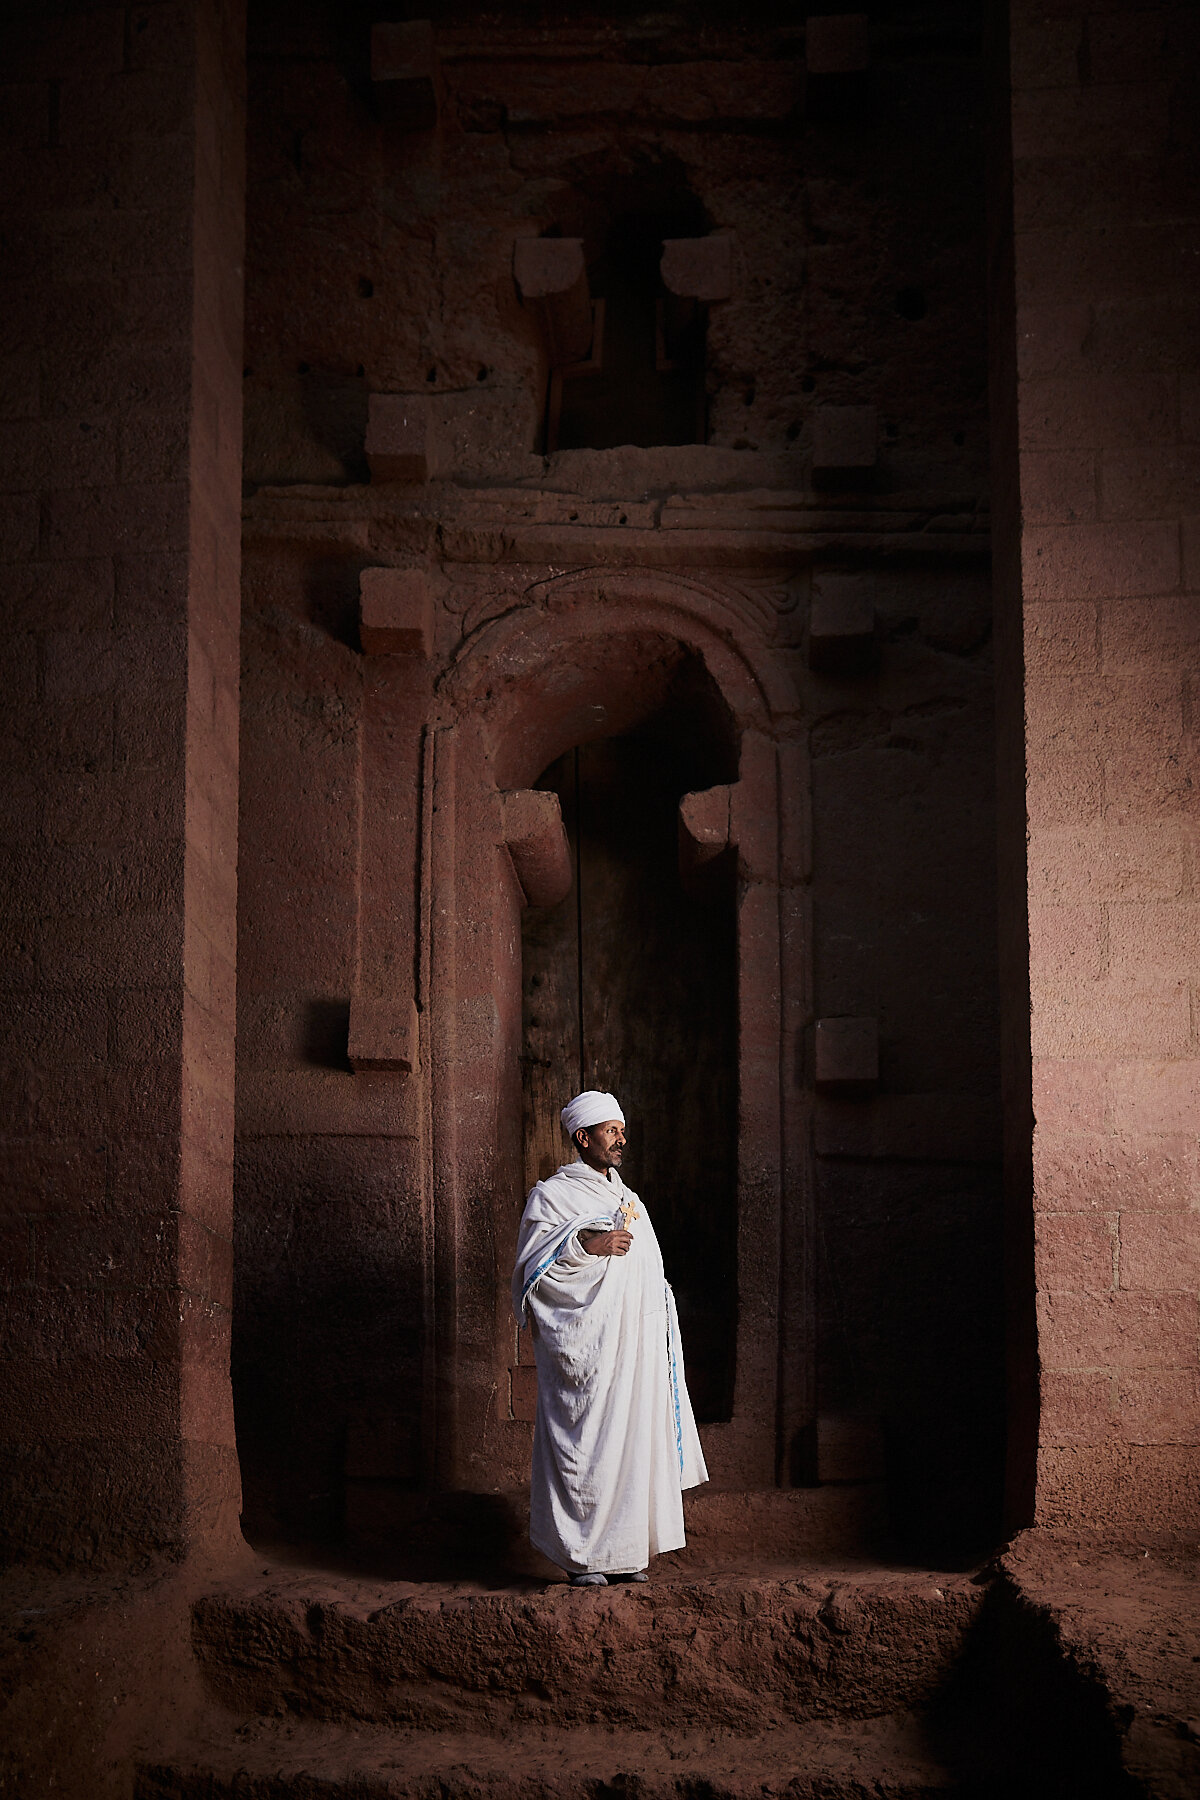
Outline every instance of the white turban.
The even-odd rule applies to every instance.
[[[576,1131],[611,1121],[618,1121],[624,1126],[625,1117],[618,1101],[612,1093],[590,1090],[577,1095],[562,1110],[560,1116],[567,1135],[573,1139]]]

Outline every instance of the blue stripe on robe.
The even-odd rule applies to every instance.
[[[610,1215],[599,1219],[580,1221],[571,1225],[553,1243],[552,1247],[527,1281],[521,1295],[518,1318],[519,1326],[523,1328],[526,1322],[526,1312],[528,1299],[533,1289],[552,1265],[561,1255],[570,1238],[578,1231],[596,1229],[612,1229],[612,1219]]]

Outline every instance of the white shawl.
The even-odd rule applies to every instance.
[[[613,1170],[606,1177],[581,1162],[566,1165],[531,1190],[521,1223],[512,1300],[518,1322],[533,1325],[538,1394],[531,1477],[531,1541],[553,1561],[570,1571],[628,1572],[645,1567],[651,1556],[684,1545],[682,1491],[708,1479],[684,1377],[676,1311],[652,1225],[639,1200]],[[634,1242],[625,1257],[593,1257],[579,1243],[578,1231],[619,1227],[621,1202],[632,1201],[639,1215],[629,1220]]]

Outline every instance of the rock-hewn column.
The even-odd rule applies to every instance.
[[[67,1562],[209,1546],[236,1532],[238,1487],[228,1378],[236,865],[243,165],[242,24],[238,0],[152,0],[132,7],[17,7],[3,28],[6,93],[16,123],[0,158],[5,323],[0,371],[0,519],[10,772],[3,791],[3,1223],[9,1273],[0,1354],[0,1512],[10,1553]]]
[[[1015,296],[1015,412],[995,407],[1001,451],[1001,539],[1020,540],[1019,571],[1000,555],[1001,638],[1024,618],[1024,783],[1016,731],[1007,746],[1010,851],[1028,820],[1027,879],[1018,893],[1020,854],[1007,856],[1009,919],[1028,904],[1039,1430],[1033,1512],[1039,1524],[1091,1526],[1117,1535],[1193,1535],[1200,1520],[1200,1396],[1197,1385],[1200,1267],[1200,1059],[1194,993],[1200,970],[1199,776],[1195,732],[1197,647],[1200,643],[1200,341],[1195,303],[1200,244],[1193,80],[1200,20],[1190,5],[1138,10],[1014,3],[1011,32],[1012,262],[1007,276],[1000,232],[994,272]],[[1010,1042],[1020,1035],[1020,981],[1009,983]],[[1009,1117],[1027,1121],[1029,1089],[1012,1083]],[[1008,719],[1014,724],[1017,663],[1009,657]]]

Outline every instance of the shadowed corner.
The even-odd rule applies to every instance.
[[[350,1019],[350,1000],[312,999],[305,1004],[302,1060],[311,1067],[328,1069],[343,1073],[352,1073],[348,1050]]]
[[[987,1589],[958,1658],[925,1715],[925,1736],[940,1762],[955,1775],[958,1791],[974,1800],[1005,1800],[1017,1793],[1039,1800],[1132,1800],[1146,1792],[1123,1764],[1122,1741],[1129,1713],[1094,1665],[1065,1646],[1054,1613],[1000,1561],[979,1574]]]

